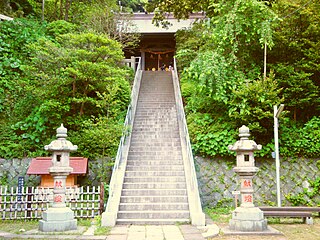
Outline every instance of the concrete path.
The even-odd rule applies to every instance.
[[[205,239],[202,235],[199,229],[193,226],[189,225],[147,225],[143,226],[139,225],[134,225],[124,226],[118,225],[111,230],[110,234],[107,238],[107,240],[203,240]]]
[[[37,230],[33,230],[19,234],[12,234],[0,231],[0,239],[69,239],[88,239],[92,240],[96,239],[98,240],[102,239],[107,240],[203,240],[207,238],[206,233],[211,232],[210,237],[213,237],[212,230],[214,228],[203,230],[191,225],[118,225],[112,228],[110,234],[107,236],[94,236],[94,230],[95,226],[93,224],[87,231],[83,231],[75,230],[71,233],[64,232],[59,234],[57,233],[52,233],[46,234]],[[215,227],[215,235],[218,235],[219,231],[219,227]]]

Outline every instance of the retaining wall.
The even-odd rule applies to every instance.
[[[237,176],[233,171],[236,161],[235,159],[211,159],[199,157],[195,157],[195,164],[197,172],[198,182],[203,207],[210,206],[224,206],[228,205],[232,206],[234,203],[234,197],[231,192],[239,189],[237,182]],[[311,192],[310,180],[314,180],[320,176],[320,159],[304,159],[280,159],[281,167],[280,171],[281,181],[281,193],[284,205],[291,205],[284,196],[291,194],[296,195],[303,192],[305,188]],[[254,201],[256,205],[276,205],[276,177],[275,161],[272,159],[256,159],[256,166],[260,168],[254,180],[254,189],[255,187]],[[30,157],[22,160],[16,159],[10,160],[0,159],[0,185],[17,186],[18,182],[18,176],[25,176],[25,186],[37,186],[40,181],[40,176],[30,176],[26,175],[27,170],[31,161]],[[101,181],[105,182],[109,182],[112,167],[109,160],[89,160],[88,166],[89,170],[86,177],[79,177],[78,182],[81,185],[99,185]],[[315,201],[320,204],[319,193]],[[303,196],[310,202],[307,196]]]

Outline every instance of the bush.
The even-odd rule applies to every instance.
[[[206,156],[230,156],[232,153],[228,151],[228,146],[236,141],[237,141],[237,130],[233,129],[231,125],[227,123],[220,123],[215,119],[214,119],[208,114],[195,113],[193,114],[189,114],[187,118],[188,126],[193,149],[195,153],[200,154]]]

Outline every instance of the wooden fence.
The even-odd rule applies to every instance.
[[[0,186],[0,217],[2,220],[17,219],[41,219],[44,211],[48,209],[53,201],[53,189],[47,188],[21,187],[13,187],[9,188],[5,186]],[[93,218],[97,215],[101,214],[103,210],[103,188],[100,186],[84,187],[66,188],[66,205],[73,210],[76,218]]]

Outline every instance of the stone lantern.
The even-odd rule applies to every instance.
[[[254,155],[254,151],[261,150],[262,146],[255,143],[255,141],[247,139],[250,135],[249,128],[243,125],[239,130],[240,140],[235,143],[235,144],[228,147],[230,151],[236,151],[236,156],[237,166],[233,169],[238,175],[240,180],[240,184],[241,204],[239,208],[238,206],[232,214],[232,218],[229,223],[230,230],[234,231],[247,232],[254,232],[267,230],[267,221],[264,217],[263,212],[259,208],[254,206],[253,201],[253,177],[259,169],[255,165]]]
[[[66,180],[67,176],[71,173],[73,169],[69,166],[69,156],[71,151],[76,151],[78,147],[66,139],[67,135],[67,130],[62,124],[57,130],[57,140],[52,141],[50,144],[45,146],[45,150],[52,152],[52,165],[49,169],[49,173],[53,176],[54,181],[53,200],[52,207],[48,208],[43,214],[43,219],[39,223],[39,229],[42,231],[47,232],[64,231],[77,229],[77,221],[74,217],[74,214],[72,210],[66,206],[65,197],[66,199]]]

